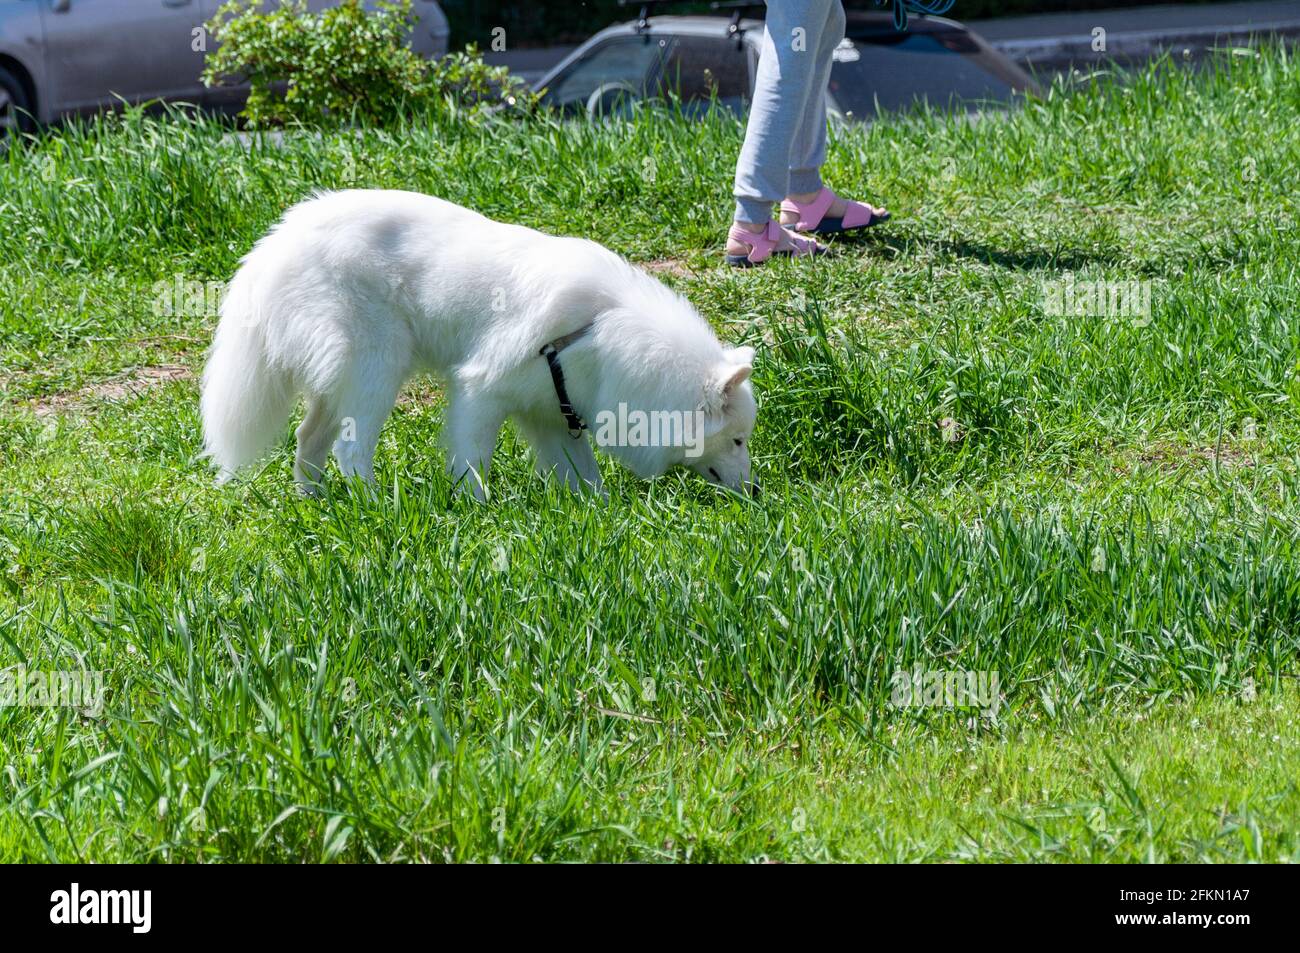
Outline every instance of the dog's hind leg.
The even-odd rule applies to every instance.
[[[586,433],[574,440],[566,430],[550,424],[538,424],[532,421],[516,419],[515,424],[534,451],[537,472],[546,478],[554,478],[562,481],[573,491],[602,493],[601,477],[595,456]]]
[[[334,442],[334,454],[344,477],[358,476],[367,483],[374,483],[373,461],[383,424],[390,415],[406,375],[406,366],[380,358],[376,355],[355,362],[349,379],[332,402],[336,418],[338,439]]]
[[[454,387],[448,397],[443,437],[448,452],[447,469],[459,492],[470,492],[481,501],[486,500],[486,481],[496,443],[506,415],[490,397],[473,395]]]
[[[317,495],[323,475],[325,462],[330,446],[338,432],[339,421],[329,408],[329,402],[324,398],[317,396],[308,396],[305,417],[296,432],[297,446],[294,467],[295,479],[301,492],[307,495]]]

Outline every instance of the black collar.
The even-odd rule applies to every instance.
[[[538,354],[546,358],[561,411],[565,419],[571,438],[578,439],[587,428],[587,424],[574,408],[568,396],[563,373],[559,359],[559,352],[586,334],[593,325],[589,324],[542,346]]]

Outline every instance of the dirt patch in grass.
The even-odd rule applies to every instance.
[[[1244,449],[1225,444],[1217,447],[1213,446],[1191,447],[1159,446],[1144,452],[1140,458],[1143,465],[1148,467],[1171,468],[1187,463],[1198,466],[1215,466],[1226,469],[1254,466],[1254,458]]]
[[[396,402],[396,406],[418,408],[432,406],[440,402],[443,397],[443,388],[437,380],[427,375],[420,375],[408,382],[403,388]]]
[[[668,274],[680,277],[690,277],[693,273],[684,259],[661,259],[653,261],[636,263],[638,267],[653,275]]]
[[[187,366],[175,364],[160,364],[132,368],[108,380],[97,382],[75,390],[51,395],[33,400],[27,403],[39,419],[61,413],[80,411],[95,403],[106,402],[118,402],[141,395],[173,381],[191,379],[195,377],[193,370]]]
[[[18,405],[30,408],[39,419],[58,414],[81,412],[98,403],[116,403],[142,395],[174,381],[195,379],[197,375],[193,368],[185,365],[170,363],[134,367],[111,378],[75,389],[28,400]],[[442,397],[442,389],[435,380],[421,376],[409,383],[397,401],[398,406],[421,407],[435,405]]]
[[[1197,469],[1214,468],[1229,470],[1254,467],[1256,463],[1255,456],[1248,448],[1225,443],[1218,446],[1184,446],[1171,443],[1158,443],[1142,449],[1135,459],[1136,467],[1133,462],[1123,462],[1115,468],[1118,473],[1129,474],[1137,467],[1172,472],[1188,467]]]

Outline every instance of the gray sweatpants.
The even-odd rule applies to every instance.
[[[844,36],[845,16],[840,0],[766,0],[766,26],[744,141],[735,175],[736,220],[759,224],[772,218],[772,205],[790,193],[816,192],[822,186],[820,167],[825,159],[827,127],[826,94],[834,50]]]

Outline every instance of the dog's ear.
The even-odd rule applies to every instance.
[[[727,366],[723,373],[723,380],[721,389],[724,403],[734,392],[737,387],[751,376],[755,352],[754,348],[749,346],[739,346],[730,349],[726,352]]]
[[[746,364],[744,365],[728,367],[724,379],[721,384],[721,391],[724,401],[733,394],[736,388],[752,375],[752,365]]]
[[[726,352],[727,359],[717,370],[707,386],[702,408],[709,414],[721,416],[725,411],[727,403],[738,387],[751,376],[754,350],[751,346],[733,348]]]
[[[752,367],[755,355],[755,351],[753,347],[749,346],[739,346],[730,348],[726,352],[727,362],[734,365]]]

